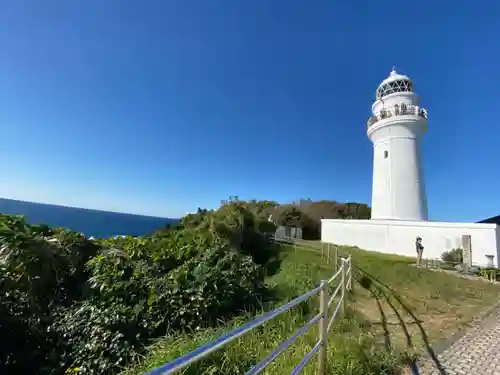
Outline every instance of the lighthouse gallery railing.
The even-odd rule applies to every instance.
[[[377,114],[370,117],[367,122],[367,126],[369,127],[373,125],[377,122],[394,116],[400,116],[413,115],[421,117],[427,119],[427,110],[421,107],[413,105],[397,105],[395,106],[381,109]]]

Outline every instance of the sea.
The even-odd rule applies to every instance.
[[[139,236],[151,233],[159,229],[164,228],[169,224],[171,225],[177,223],[180,219],[147,216],[79,208],[15,200],[0,198],[0,213],[11,214],[19,214],[24,215],[27,221],[31,224],[46,224],[52,227],[64,227],[77,232],[82,232],[88,237],[92,236],[96,237],[105,238],[117,235],[124,235]]]

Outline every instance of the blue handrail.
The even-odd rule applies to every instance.
[[[284,341],[269,355],[263,360],[256,365],[249,371],[245,375],[254,375],[258,374],[262,371],[276,358],[285,350],[292,344],[296,341],[296,339],[307,331],[311,326],[319,321],[323,317],[323,313],[320,313],[310,320],[290,337]]]
[[[325,299],[323,310],[306,323],[291,336],[285,340],[271,353],[263,360],[249,370],[245,375],[255,375],[261,372],[299,337],[307,331],[313,324],[318,323],[323,325],[324,333],[329,331],[338,312],[344,306],[345,300],[345,292],[348,288],[350,284],[351,270],[352,266],[351,257],[340,259],[341,265],[335,275],[328,280],[323,281],[320,285],[287,303],[270,312],[261,315],[237,328],[198,348],[182,356],[151,371],[146,375],[167,375],[176,373],[191,364],[200,360],[257,327],[276,317],[284,312],[289,310],[320,292]],[[325,350],[324,357],[326,357],[326,342],[320,339],[313,348],[301,361],[297,367],[293,370],[292,374],[298,374],[309,361],[315,353],[321,349]],[[328,298],[328,285],[336,279],[340,274],[341,281],[330,298]],[[340,299],[336,306],[331,318],[328,317],[328,309],[339,291],[342,291]],[[326,364],[323,364],[323,368],[326,368]],[[348,274],[350,278],[346,280]]]
[[[310,360],[315,353],[318,352],[321,347],[322,342],[318,341],[311,351],[307,354],[306,355],[298,365],[291,373],[290,375],[296,375],[300,373]]]

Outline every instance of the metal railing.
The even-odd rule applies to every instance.
[[[306,354],[290,374],[298,375],[317,353],[318,373],[322,375],[327,375],[327,359],[328,333],[331,329],[338,313],[345,314],[347,294],[352,290],[352,257],[344,258],[340,258],[333,275],[330,279],[321,281],[320,285],[276,309],[257,317],[253,320],[182,356],[151,371],[146,375],[162,375],[173,374],[204,358],[240,337],[314,296],[319,294],[319,312],[292,335],[285,340],[272,352],[248,371],[245,375],[255,375],[260,373],[313,325],[318,323],[318,339],[310,352]],[[340,280],[333,293],[329,295],[329,286],[336,280]],[[340,294],[331,316],[329,312],[330,308],[334,305],[335,299]],[[295,239],[287,243],[293,242],[296,246],[300,246],[300,241]],[[276,242],[287,242],[287,239],[276,240]]]
[[[407,105],[405,106],[401,105],[397,105],[390,108],[384,108],[380,110],[380,112],[370,117],[367,122],[367,126],[369,127],[373,125],[378,121],[396,116],[415,115],[427,119],[427,110],[421,107],[413,105]]]

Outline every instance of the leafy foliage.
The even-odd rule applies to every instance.
[[[451,249],[450,251],[446,251],[442,253],[441,257],[443,261],[455,264],[463,263],[463,251],[460,247],[455,249]]]
[[[274,217],[279,217],[283,211],[290,207],[294,207],[309,216],[313,220],[319,222],[322,218],[327,219],[369,219],[371,215],[371,210],[369,206],[365,204],[353,202],[342,203],[334,201],[325,200],[315,201],[308,199],[302,199],[287,205],[282,205],[276,206],[272,211]]]
[[[42,374],[83,373],[103,374],[116,373],[124,363],[139,354],[148,340],[174,330],[192,330],[215,324],[219,320],[246,309],[259,301],[263,291],[264,266],[273,255],[273,248],[269,240],[269,234],[275,232],[275,226],[267,220],[266,209],[274,204],[267,202],[243,202],[234,197],[213,211],[201,210],[184,218],[177,227],[138,238],[124,237],[95,241],[90,241],[79,234],[61,229],[30,225],[21,217],[2,215],[0,219],[0,335],[11,338],[0,343],[0,373],[38,373]]]
[[[305,235],[311,237],[318,236],[321,218],[346,217],[365,218],[370,213],[362,205],[304,201],[297,204],[281,206],[275,201],[243,201],[231,196],[216,210],[201,209],[185,217],[176,225],[143,237],[121,237],[91,241],[78,233],[59,228],[28,224],[22,216],[0,215],[0,336],[10,338],[0,343],[0,373],[77,374],[111,374],[119,372],[125,363],[139,356],[151,339],[175,332],[198,330],[212,325],[259,304],[264,292],[263,277],[277,256],[269,237],[277,230],[274,222],[267,219],[273,215],[277,224],[302,227]]]
[[[486,268],[481,268],[478,273],[480,276],[492,281],[498,281],[500,277],[500,270],[496,269],[498,268],[490,267],[484,267]]]
[[[52,333],[46,334],[51,322],[51,312],[61,306],[67,306],[83,297],[86,289],[83,283],[87,278],[85,262],[97,253],[98,246],[83,238],[79,234],[60,230],[52,230],[45,226],[29,226],[22,217],[14,216],[0,215],[0,297],[2,301],[0,309],[0,335],[10,338],[0,343],[0,373],[36,373],[52,355],[51,348]]]
[[[291,227],[302,228],[303,239],[315,240],[320,238],[321,226],[321,219],[369,219],[371,215],[371,210],[366,204],[354,203],[339,203],[335,201],[329,201],[325,200],[317,201],[308,199],[299,201],[286,205],[276,205],[268,207],[266,210],[271,215],[277,224]]]

